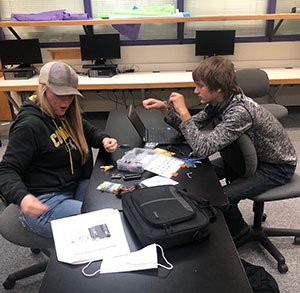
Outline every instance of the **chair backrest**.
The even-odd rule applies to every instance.
[[[234,180],[235,178],[242,177],[246,178],[251,176],[255,173],[257,166],[257,156],[255,148],[251,140],[247,134],[243,134],[242,136],[230,145],[223,149],[220,153],[223,159],[225,164],[226,178],[230,181]]]
[[[244,92],[245,95],[252,98],[257,98],[265,96],[268,93],[270,85],[269,84],[269,80],[268,76],[266,72],[260,69],[254,69],[250,68],[248,69],[241,69],[236,71],[237,82]]]

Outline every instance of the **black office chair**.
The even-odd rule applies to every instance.
[[[236,75],[238,83],[241,88],[245,94],[245,95],[254,99],[266,96],[268,94],[270,85],[269,84],[269,80],[268,76],[266,72],[260,69],[241,69],[236,71]],[[288,116],[288,110],[283,106],[278,104],[272,103],[267,104],[260,104],[272,113],[278,120],[282,120],[284,118]]]
[[[20,246],[32,248],[31,249],[33,253],[39,253],[41,250],[46,256],[50,257],[51,248],[54,248],[54,244],[53,240],[48,238],[42,237],[32,232],[26,228],[22,225],[19,219],[19,213],[16,204],[9,204],[0,215],[0,234],[8,241]],[[11,289],[15,286],[16,281],[39,273],[44,272],[47,266],[48,260],[47,260],[24,269],[11,274],[7,278],[2,285],[6,289]],[[83,179],[87,179],[91,176],[93,168],[93,154],[90,148],[90,156],[86,163],[82,167],[81,173]],[[5,199],[0,193],[0,200],[6,203]]]
[[[285,258],[275,246],[271,242],[268,237],[293,236],[295,244],[300,244],[300,229],[286,229],[262,227],[262,223],[265,219],[264,210],[264,203],[270,201],[283,200],[291,198],[300,197],[300,179],[299,175],[295,174],[289,183],[282,186],[276,187],[252,198],[253,202],[254,221],[250,231],[242,238],[236,241],[236,246],[238,247],[253,240],[258,242],[278,261],[278,269],[280,273],[285,273],[288,271],[288,267],[285,262]],[[253,175],[256,169],[257,163],[256,151],[250,138],[244,133],[238,140],[220,152],[225,165],[226,176],[228,184],[238,177],[242,177],[246,178]]]
[[[20,246],[32,248],[31,249],[33,253],[38,253],[41,251],[49,257],[50,255],[50,248],[55,247],[52,239],[42,237],[32,232],[23,226],[20,221],[18,217],[18,210],[16,205],[10,203],[4,210],[0,215],[0,234],[8,241]],[[21,270],[13,273],[9,275],[2,285],[6,289],[11,289],[15,286],[16,281],[45,271],[48,261],[48,260],[42,262]]]

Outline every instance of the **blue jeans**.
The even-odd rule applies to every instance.
[[[74,215],[77,215],[81,213],[81,208],[82,204],[88,185],[89,180],[85,179],[80,181],[78,186],[76,190],[72,190],[63,192],[55,192],[51,193],[43,194],[37,197],[41,202],[49,206],[48,210],[37,217],[33,218],[26,215],[20,210],[20,219],[23,224],[31,231],[44,237],[51,238],[53,237],[50,222],[53,220],[63,218]]]
[[[229,184],[223,187],[223,191],[227,196],[230,204],[228,209],[224,212],[224,216],[231,234],[234,236],[242,230],[245,224],[241,213],[238,208],[238,204],[241,199],[252,198],[268,190],[277,186],[283,185],[289,182],[293,175],[296,167],[288,164],[272,164],[261,162],[259,162],[255,174],[248,178],[239,178],[233,181]],[[216,172],[220,180],[224,174],[225,175],[220,167],[215,166]]]

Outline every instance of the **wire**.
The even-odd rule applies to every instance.
[[[135,98],[131,90],[129,90],[129,94],[131,95],[133,103],[134,108],[136,108]]]
[[[124,104],[126,109],[128,108],[126,101],[127,98],[129,97],[127,95],[127,97],[126,99],[125,93],[126,93],[123,89],[122,91],[122,100]]]
[[[160,100],[164,100],[163,99],[154,93],[150,90],[149,89],[147,90],[148,92],[149,93],[153,96]]]
[[[114,94],[116,101],[115,99],[116,103],[116,108],[117,110],[117,106],[118,104],[123,105],[123,103],[121,103],[118,101],[118,97],[114,91],[113,92],[113,96]]]
[[[123,70],[119,69],[118,68],[118,72],[121,74],[125,73],[138,72],[140,70],[139,66],[138,66],[134,64],[130,66],[129,67],[125,66],[121,69]]]
[[[76,74],[85,76],[88,75],[88,72],[82,72],[76,71],[75,70]]]
[[[140,69],[141,68],[137,65],[135,64],[131,66],[130,69],[134,69],[135,72],[138,72]],[[136,68],[136,69],[135,70],[135,68]]]
[[[96,93],[97,96],[106,100],[108,100],[113,102],[117,104],[123,105],[123,104],[119,102],[117,97],[115,94],[115,98],[117,99],[113,99],[109,97],[106,97],[97,92]]]

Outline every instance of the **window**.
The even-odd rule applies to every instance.
[[[300,20],[290,20],[288,21],[284,20],[280,26],[276,34],[277,35],[284,35],[299,34]],[[276,7],[276,13],[290,13],[292,8],[298,6],[300,9],[300,2],[297,0],[277,0]]]
[[[41,0],[2,0],[0,3],[0,8],[2,20],[10,20],[11,13],[20,14],[37,13],[49,11],[65,9],[67,13],[84,13],[84,4],[82,0],[48,1],[43,1],[41,9]],[[21,38],[39,38],[40,42],[79,42],[79,34],[83,33],[82,27],[78,26],[54,26],[52,27],[18,27],[14,29]],[[11,34],[7,28],[3,29],[6,39],[15,39],[15,37]]]
[[[162,5],[171,4],[177,7],[177,4],[175,0],[158,0],[154,1],[148,0],[129,0],[125,1],[115,0],[106,1],[96,0],[91,0],[92,16],[95,20],[99,18],[99,12],[125,12],[135,8],[133,7],[140,8],[151,6],[157,6]],[[138,36],[138,40],[169,39],[177,39],[177,23],[157,23],[155,24],[142,24]],[[94,29],[95,33],[112,32],[117,32],[112,26],[95,26]],[[121,40],[130,40],[125,36],[121,36]]]
[[[184,5],[184,10],[189,12],[193,16],[226,15],[236,15],[263,14],[267,13],[267,9],[268,1],[266,0],[247,1],[225,0],[211,0],[209,1],[185,0]],[[185,23],[184,38],[195,38],[195,30],[218,30],[222,29],[227,30],[236,30],[236,37],[244,37],[265,36],[265,31],[266,21],[261,20],[255,21],[250,20],[248,21],[225,21],[201,22]]]
[[[41,7],[41,0],[1,0],[0,5],[1,16],[3,20],[9,20],[11,13],[36,13],[61,9],[65,9],[67,13],[88,13],[95,19],[99,19],[99,12],[112,12],[129,11],[135,7],[140,8],[150,6],[154,6],[172,4],[177,7],[193,16],[258,14],[275,13],[287,13],[291,12],[291,8],[300,5],[298,0],[246,0],[242,1],[234,0],[131,0],[124,1],[118,0],[64,0],[42,1],[43,7]],[[191,43],[195,39],[195,30],[236,30],[236,34],[237,42],[242,41],[266,41],[270,36],[274,27],[279,21],[251,20],[245,21],[231,21],[187,22],[183,24],[169,23],[141,24],[137,40],[133,40],[126,36],[121,34],[121,45],[139,45],[173,43]],[[53,26],[49,27],[17,27],[13,29],[23,38],[39,38],[41,43],[51,43],[51,46],[79,46],[79,35],[84,33],[83,27],[78,26]],[[300,20],[284,20],[272,40],[291,40],[298,40],[300,36],[299,29]],[[94,33],[116,33],[118,27],[110,25],[95,25],[93,28]],[[3,31],[7,39],[14,39],[13,34],[5,27]],[[295,34],[299,36],[290,36]]]

